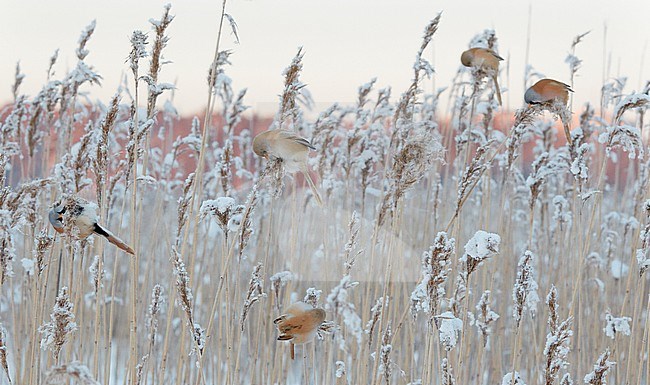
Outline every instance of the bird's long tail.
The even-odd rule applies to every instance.
[[[323,207],[323,202],[318,190],[314,182],[309,174],[308,170],[301,170],[306,179],[315,198],[319,206]]]
[[[135,254],[134,250],[120,239],[113,234],[108,230],[102,227],[98,224],[95,223],[94,232],[105,237],[108,241],[124,251],[129,254],[134,255]]]
[[[493,80],[495,88],[498,101],[499,105],[502,106],[502,99],[500,89],[498,82],[498,77],[496,73],[494,76],[493,74]]]

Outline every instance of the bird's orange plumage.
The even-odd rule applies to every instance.
[[[498,72],[499,62],[503,60],[496,52],[490,49],[476,47],[478,48],[472,48],[462,53],[461,58],[461,62],[464,66],[481,68],[490,72],[490,75],[493,80],[498,101],[501,106],[502,102],[500,88],[498,82]]]
[[[566,84],[552,79],[542,79],[533,85],[531,88],[533,90],[540,96],[540,100],[537,102],[546,102],[551,101],[555,99],[562,101],[565,105],[568,103],[570,87]]]
[[[284,314],[274,320],[274,322],[280,333],[278,340],[291,342],[291,353],[292,359],[294,358],[293,347],[294,344],[302,344],[311,341],[315,336],[320,325],[324,322],[326,314],[323,309],[314,308],[310,305],[303,302],[298,302],[293,304],[286,309]]]

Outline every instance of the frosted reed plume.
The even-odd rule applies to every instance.
[[[616,363],[609,360],[611,353],[608,347],[599,357],[595,364],[593,366],[593,370],[584,377],[584,383],[590,385],[607,385],[607,376]]]
[[[534,276],[533,260],[534,256],[531,251],[526,250],[518,262],[518,267],[517,276],[512,296],[514,302],[513,315],[518,329],[524,314],[524,310],[528,310],[533,317],[538,309],[536,307],[539,300],[537,292],[538,286]]]
[[[152,290],[151,296],[151,300],[148,311],[147,318],[147,328],[149,331],[149,355],[152,352],[158,330],[158,316],[165,302],[165,298],[163,295],[163,289],[160,284],[156,284]]]
[[[581,43],[585,36],[587,36],[591,31],[586,32],[575,36],[571,44],[570,53],[568,53],[565,59],[565,63],[567,63],[569,67],[569,84],[572,89],[574,86],[574,79],[579,69],[581,68],[583,61],[576,56],[576,48],[579,43]],[[573,99],[573,97],[570,98]]]
[[[202,203],[199,212],[200,217],[204,218],[209,215],[216,218],[219,227],[224,235],[224,244],[228,246],[228,237],[230,232],[238,230],[242,214],[245,209],[245,205],[237,205],[234,198],[229,197],[219,197],[214,200],[207,200]]]
[[[438,139],[428,134],[424,134],[412,136],[402,145],[397,153],[393,157],[387,175],[390,184],[383,198],[378,217],[378,223],[380,227],[389,215],[393,219],[397,208],[402,197],[422,179],[433,164],[441,155],[442,150]]]
[[[420,83],[424,76],[431,77],[434,72],[433,66],[423,57],[425,50],[432,40],[433,36],[438,29],[439,24],[442,14],[438,14],[435,18],[430,21],[425,27],[421,44],[419,49],[416,54],[416,59],[413,68],[413,78],[411,83],[407,89],[401,96],[396,108],[394,118],[396,128],[393,132],[391,140],[391,147],[399,151],[414,127],[418,125],[413,125],[412,118],[415,112],[415,107],[418,95],[421,93]]]
[[[501,242],[501,237],[497,234],[479,230],[469,239],[464,248],[466,252],[458,259],[461,264],[456,279],[453,297],[449,299],[449,305],[454,315],[460,315],[463,300],[467,297],[467,293],[471,275],[483,262],[499,253],[499,246]]]
[[[456,207],[452,219],[447,227],[448,231],[453,220],[459,216],[463,205],[478,182],[483,174],[487,169],[490,161],[486,162],[487,151],[488,151],[493,141],[489,141],[478,147],[470,163],[463,172],[460,178],[456,202]]]
[[[650,200],[646,200],[642,205],[646,220],[643,229],[640,234],[641,247],[636,250],[636,259],[638,263],[639,267],[639,276],[643,277],[644,273],[650,268],[650,260],[649,256],[650,250]]]
[[[476,306],[476,315],[469,313],[471,322],[475,324],[481,334],[484,348],[488,346],[489,337],[492,332],[492,328],[491,324],[498,320],[501,317],[491,308],[490,296],[491,292],[486,289],[481,296]]]
[[[20,69],[20,62],[16,62],[16,66],[14,78],[14,82],[11,89],[14,101],[15,103],[18,97],[18,92],[21,84],[25,77],[25,74],[22,73]]]
[[[99,103],[91,95],[102,76],[92,67],[93,23],[68,50],[55,51],[43,64],[43,82],[31,96],[26,94],[27,65],[17,64],[8,104],[0,108],[0,343],[0,383],[32,385],[49,383],[218,384],[256,383],[381,384],[398,382],[406,384],[555,384],[647,382],[647,270],[650,266],[650,165],[646,147],[650,82],[603,73],[602,98],[579,107],[529,105],[514,112],[498,107],[485,79],[478,85],[462,71],[450,82],[432,74],[431,50],[436,30],[450,32],[436,14],[416,43],[416,62],[404,69],[411,80],[399,94],[370,72],[360,86],[348,85],[356,95],[351,104],[335,103],[311,115],[305,108],[314,107],[306,86],[313,77],[307,55],[313,47],[298,50],[283,74],[275,118],[259,116],[247,109],[248,92],[236,88],[229,69],[239,64],[238,50],[217,49],[210,65],[205,119],[181,115],[174,105],[173,84],[166,81],[169,48],[176,44],[170,7],[166,6],[146,31],[123,31],[126,77],[112,96]],[[285,173],[282,162],[263,162],[251,152],[252,137],[269,127],[293,130],[316,146],[308,165],[318,174],[328,205],[321,211],[284,193]],[[47,215],[56,199],[76,196],[98,202],[102,223],[123,234],[127,230],[143,255],[134,260],[76,239],[71,225],[62,237],[55,236]],[[317,328],[318,339],[304,347],[293,362],[279,348],[272,316],[299,300],[326,310],[328,319]],[[568,73],[587,82],[581,63],[579,34],[567,55]],[[495,30],[479,31],[470,45],[498,49]],[[570,146],[564,145],[557,120],[577,119]],[[504,81],[516,72],[516,50],[501,63]],[[240,38],[234,17],[224,12],[220,20]],[[523,69],[528,80],[543,76],[530,66]],[[74,59],[68,71],[60,71],[68,54]],[[544,308],[539,305],[539,292],[549,293]],[[520,92],[509,90],[515,105],[520,102]],[[611,350],[599,358],[593,352],[602,352],[611,341]],[[63,217],[71,220],[72,203]]]
[[[361,319],[356,310],[355,304],[350,301],[350,293],[352,289],[358,286],[359,282],[353,281],[349,275],[345,275],[340,281],[338,285],[332,289],[326,300],[326,311],[334,313],[334,320],[342,320],[345,327],[345,334],[335,330],[335,337],[341,346],[345,346],[345,336],[348,335],[354,337],[357,343],[361,342],[363,330],[361,324]]]
[[[401,377],[405,375],[405,374],[396,364],[391,358],[391,354],[393,349],[391,342],[393,335],[390,321],[387,325],[382,337],[380,352],[378,374],[382,377],[384,381],[387,385],[392,383],[393,373],[396,368]]]
[[[45,385],[66,384],[72,381],[74,381],[79,384],[84,385],[99,385],[100,383],[94,379],[89,369],[84,365],[78,361],[74,361],[69,363],[52,367],[48,371],[45,380]]]
[[[12,384],[11,376],[10,376],[7,358],[8,357],[7,338],[7,331],[4,326],[0,323],[0,365],[3,369],[7,377],[8,381],[10,385]]]
[[[272,275],[269,279],[271,283],[271,291],[272,291],[277,311],[280,312],[281,310],[280,293],[282,288],[295,279],[294,274],[289,271],[282,271]],[[318,302],[318,298],[314,296],[307,299],[307,297],[302,301],[311,305],[316,309]],[[314,291],[316,289],[310,288]]]
[[[456,381],[453,374],[453,370],[447,358],[443,358],[441,361],[441,377],[442,385],[456,385]]]
[[[195,174],[193,173],[187,177],[183,186],[183,195],[178,199],[177,218],[178,225],[176,235],[176,247],[179,247],[182,241],[181,236],[182,232],[186,225],[188,218],[188,210],[192,202],[192,187],[195,181]]]
[[[166,31],[170,24],[174,20],[174,16],[170,14],[171,4],[165,4],[163,14],[160,20],[149,19],[155,34],[150,55],[149,69],[149,73],[141,78],[149,85],[147,104],[147,118],[153,118],[157,98],[166,90],[174,89],[174,86],[168,83],[159,83],[158,79],[162,65],[169,63],[169,61],[165,60],[162,55],[162,51],[167,45],[170,38],[166,35]]]
[[[242,213],[237,237],[238,255],[239,261],[243,256],[244,251],[254,232],[252,224],[253,215],[259,199],[259,192],[257,183],[253,185],[252,190],[249,194],[245,206]]]
[[[111,100],[107,111],[99,124],[99,130],[97,131],[96,148],[95,155],[92,159],[91,165],[95,176],[97,203],[101,207],[103,207],[104,199],[104,192],[106,188],[108,168],[109,166],[109,135],[115,126],[118,116],[120,97],[117,93]]]
[[[305,54],[301,46],[289,66],[283,71],[284,79],[284,89],[280,97],[280,106],[273,124],[272,128],[280,128],[300,131],[303,127],[302,114],[298,103],[302,103],[309,108],[312,104],[311,96],[305,87],[306,85],[300,79],[300,73],[303,67],[302,61]]]
[[[445,288],[448,277],[451,271],[451,258],[455,253],[455,241],[453,238],[449,239],[447,233],[441,232],[437,234],[432,246],[423,254],[422,261],[422,278],[410,296],[411,303],[410,308],[411,314],[414,318],[419,310],[428,314],[428,322],[430,330],[433,331],[434,317],[438,312],[438,308],[446,293]]]
[[[322,294],[322,290],[319,290],[315,288],[312,287],[307,289],[303,301],[304,302],[311,305],[315,308],[319,306],[318,305],[320,298]]]
[[[414,73],[412,82],[408,88],[401,96],[395,110],[394,117],[395,127],[392,133],[390,144],[392,152],[391,159],[386,171],[386,177],[389,183],[383,194],[383,198],[377,218],[378,228],[382,226],[388,217],[394,219],[399,203],[404,195],[421,180],[436,161],[441,161],[444,151],[439,134],[436,130],[437,123],[426,120],[415,120],[417,110],[418,96],[421,92],[420,85],[423,76],[430,77],[434,72],[431,64],[423,57],[423,53],[437,30],[441,15],[439,14],[427,24],[420,48],[417,53],[413,69]]]
[[[194,343],[193,351],[197,352],[200,357],[203,353],[205,340],[204,329],[201,328],[199,324],[195,322],[193,307],[193,302],[194,298],[190,284],[190,277],[179,252],[173,246],[171,260],[176,278],[175,284],[178,295],[178,303],[184,312],[187,326]]]
[[[99,292],[100,288],[103,288],[104,284],[105,275],[105,271],[103,268],[103,262],[99,259],[103,257],[97,255],[93,257],[93,261],[89,269],[91,276],[92,283],[94,292],[96,299]]]
[[[242,309],[240,320],[240,330],[243,332],[248,315],[253,305],[261,299],[267,297],[267,295],[264,291],[264,283],[261,272],[262,270],[262,264],[258,263],[253,270],[249,284],[248,291]]]
[[[344,247],[343,255],[345,272],[346,275],[349,275],[351,270],[355,263],[358,256],[364,252],[363,249],[358,250],[359,243],[359,239],[358,241],[360,231],[359,216],[355,210],[352,214],[349,224],[348,223],[349,238]]]
[[[384,298],[382,296],[376,300],[375,305],[371,309],[371,316],[369,321],[368,321],[364,330],[365,333],[368,334],[368,345],[369,349],[372,346],[374,331],[378,324],[381,318],[383,311],[384,302]],[[389,300],[387,299],[385,300],[386,306],[388,306]]]
[[[567,357],[569,353],[570,338],[574,335],[571,329],[573,319],[572,315],[560,322],[558,307],[558,295],[557,290],[553,284],[546,299],[546,303],[549,308],[548,326],[550,330],[546,337],[546,342],[544,350],[544,354],[546,361],[544,372],[545,384],[550,385],[554,384],[557,380],[559,376],[559,371],[567,368],[569,364]]]
[[[70,299],[67,287],[62,287],[59,292],[52,312],[50,315],[50,321],[42,325],[39,329],[41,336],[40,346],[43,350],[47,349],[52,351],[53,360],[57,362],[63,346],[70,338],[71,333],[78,329],[73,311],[73,305]]]

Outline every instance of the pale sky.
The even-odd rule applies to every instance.
[[[501,86],[511,90],[504,94],[504,102],[516,109],[522,105],[524,64],[529,5],[532,4],[530,63],[548,77],[569,82],[568,65],[564,62],[574,36],[592,30],[577,49],[576,55],[585,61],[575,81],[574,110],[588,100],[597,103],[603,75],[603,44],[611,58],[609,76],[628,76],[626,91],[639,90],[650,77],[650,57],[648,53],[650,0],[586,0],[508,1],[504,0],[428,1],[415,0],[373,1],[349,0],[330,1],[294,0],[228,0],[227,11],[237,21],[240,44],[235,44],[229,29],[224,30],[222,47],[233,50],[232,65],[227,70],[235,89],[248,88],[246,102],[255,112],[272,113],[277,109],[278,94],[282,91],[282,72],[302,45],[305,52],[302,77],[320,110],[333,102],[352,103],[356,98],[357,87],[377,76],[377,87],[392,86],[395,100],[411,81],[413,63],[425,25],[442,10],[441,23],[426,56],[434,63],[437,87],[449,85],[460,63],[459,58],[473,36],[487,28],[495,28],[499,41],[499,54],[507,59],[501,66],[510,66],[509,80],[505,69],[501,74]],[[87,47],[90,53],[86,59],[104,78],[102,86],[85,87],[92,99],[107,102],[119,86],[121,75],[129,70],[125,60],[130,50],[129,37],[134,29],[150,31],[149,18],[159,19],[166,1],[143,0],[81,1],[0,0],[0,101],[10,101],[16,61],[20,61],[25,78],[21,91],[33,97],[44,83],[49,59],[56,48],[60,50],[56,73],[61,75],[76,64],[75,50],[80,32],[95,18],[96,30]],[[174,62],[162,68],[160,81],[178,83],[174,103],[181,113],[192,114],[204,109],[207,98],[206,76],[214,51],[221,0],[184,0],[171,3],[175,18],[167,32],[171,39],[163,55]]]

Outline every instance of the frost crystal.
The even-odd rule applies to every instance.
[[[315,288],[311,287],[306,290],[306,294],[303,300],[304,303],[310,304],[314,307],[318,307],[318,303],[322,294],[322,290],[319,290]]]
[[[589,176],[589,169],[587,163],[589,154],[593,148],[592,144],[584,143],[577,149],[577,153],[575,157],[572,161],[569,169],[574,178],[582,183],[586,182]]]
[[[335,371],[336,378],[340,378],[344,376],[346,372],[345,369],[345,363],[342,361],[336,361],[336,373]]]
[[[639,237],[642,244],[640,248],[636,250],[636,257],[639,267],[639,276],[642,277],[645,272],[650,266],[650,258],[648,258],[648,249],[650,249],[650,199],[644,202],[642,206],[646,214],[646,223],[643,229],[640,233]]]
[[[33,276],[35,271],[35,260],[33,259],[24,258],[22,259],[21,260],[22,266],[25,271],[27,275]]]
[[[606,144],[606,155],[611,156],[611,150],[616,147],[621,147],[624,152],[627,152],[630,159],[634,159],[638,156],[642,160],[645,153],[640,130],[636,127],[628,125],[623,125],[621,126],[611,126],[607,127],[607,131],[598,136],[598,141],[601,143]]]
[[[555,207],[553,218],[552,229],[554,230],[559,227],[560,230],[564,230],[570,228],[572,221],[572,213],[570,210],[570,204],[564,196],[560,195],[556,195],[553,199],[552,202]]]
[[[610,272],[613,278],[616,279],[621,279],[621,278],[626,276],[629,270],[629,266],[618,259],[616,259],[611,262],[610,267]]]
[[[238,231],[243,217],[243,213],[245,209],[245,205],[236,205],[236,201],[230,197],[220,197],[214,200],[207,200],[203,201],[200,210],[200,217],[204,218],[210,215],[211,216],[216,218],[222,232],[228,236],[228,231],[233,232]]]
[[[638,249],[636,254],[636,258],[639,266],[640,274],[641,276],[648,269],[650,268],[650,258],[647,258],[645,253],[643,249]]]
[[[520,372],[514,372],[514,382],[513,379],[513,373],[511,372],[509,373],[508,373],[504,376],[502,381],[502,385],[526,385],[524,381],[522,379],[519,373]]]
[[[270,277],[270,281],[274,284],[278,281],[278,284],[284,285],[288,282],[292,280],[294,276],[292,272],[288,271],[283,271],[275,274]]]
[[[455,347],[458,341],[459,335],[463,326],[462,320],[455,317],[452,312],[448,311],[435,317],[438,325],[440,340],[447,351],[449,351]]]
[[[494,233],[489,233],[480,229],[465,245],[465,252],[459,260],[461,262],[466,262],[468,275],[472,273],[478,265],[486,259],[496,255],[499,251],[499,245],[501,240],[499,235]]]
[[[606,320],[607,324],[603,330],[608,337],[614,339],[617,333],[622,333],[623,335],[630,336],[631,332],[629,322],[631,322],[631,318],[623,316],[621,317],[615,317],[611,315],[608,310],[606,314]]]
[[[74,361],[67,364],[55,366],[48,370],[45,383],[50,384],[66,384],[73,380],[72,382],[87,385],[101,385],[93,377],[89,369],[79,361]]]

